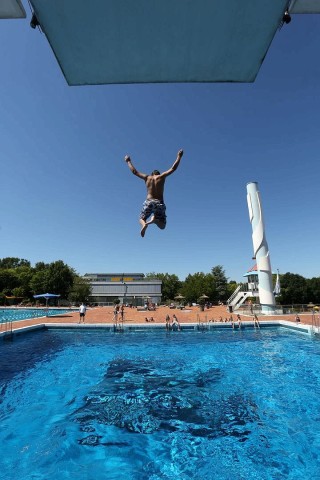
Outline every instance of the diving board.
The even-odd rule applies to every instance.
[[[31,0],[35,15],[50,44],[65,77],[69,85],[183,82],[254,82],[266,54],[281,22],[289,0],[81,0]]]
[[[22,0],[0,0],[0,19],[11,19],[26,18],[26,13],[21,1]]]
[[[289,12],[293,14],[307,14],[320,13],[320,1],[318,0],[292,0],[290,5],[289,8]]]

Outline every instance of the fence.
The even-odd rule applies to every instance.
[[[312,314],[313,310],[313,307],[307,304],[293,304],[289,305],[276,305],[275,307],[274,314],[278,315],[285,314]],[[251,304],[253,305],[243,304],[237,311],[241,312],[244,314],[249,315],[254,313],[258,314],[261,313],[261,304]],[[318,307],[315,307],[316,313],[319,313]]]

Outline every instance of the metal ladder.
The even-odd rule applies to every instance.
[[[313,334],[319,334],[320,332],[320,319],[319,314],[317,317],[315,310],[312,310],[312,329],[311,329]]]
[[[123,333],[124,331],[125,313],[122,314],[124,315],[119,314],[120,319],[113,325],[114,332],[119,332]]]
[[[199,331],[203,331],[208,330],[208,326],[207,315],[205,317],[205,322],[201,322],[200,316],[201,315],[197,314],[197,318],[198,328]]]
[[[12,318],[3,318],[1,324],[1,332],[2,330],[5,334],[4,337],[5,340],[12,340],[13,338],[13,322]],[[3,327],[5,328],[2,328]]]

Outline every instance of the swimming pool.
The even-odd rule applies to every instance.
[[[281,328],[243,331],[221,330],[201,332],[162,332],[114,334],[100,330],[40,331],[21,336],[0,345],[1,398],[0,413],[1,426],[0,437],[1,450],[0,477],[7,480],[123,479],[138,480],[182,479],[257,480],[282,479],[291,480],[320,478],[319,396],[320,392],[320,345],[319,340]]]
[[[53,316],[62,314],[69,313],[76,310],[66,309],[60,309],[49,308],[48,310],[45,308],[38,308],[34,309],[30,308],[26,309],[20,308],[8,308],[2,309],[0,307],[0,324],[4,322],[18,321],[21,320],[33,318],[38,318],[46,316]]]

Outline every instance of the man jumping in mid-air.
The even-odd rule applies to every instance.
[[[149,175],[140,172],[136,170],[131,161],[130,155],[125,156],[125,160],[133,174],[144,180],[147,188],[147,198],[143,205],[139,221],[142,227],[141,232],[141,236],[144,237],[148,225],[155,223],[160,229],[164,229],[166,225],[166,207],[164,203],[163,195],[165,182],[166,177],[172,174],[177,168],[183,155],[183,150],[179,150],[176,160],[170,169],[160,174],[159,170],[155,170]]]

